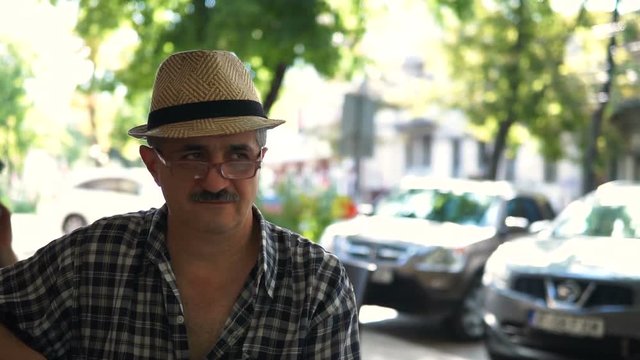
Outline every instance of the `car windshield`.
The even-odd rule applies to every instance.
[[[383,199],[376,205],[375,214],[387,216],[415,218],[425,219],[438,222],[449,222],[466,225],[488,226],[494,224],[498,208],[498,196],[466,192],[459,193],[438,189],[410,189],[392,193],[387,197]]]
[[[558,217],[552,229],[554,237],[563,238],[577,236],[640,238],[640,205],[637,201],[637,197],[617,197],[615,198],[590,196],[580,200],[576,201],[569,205]]]

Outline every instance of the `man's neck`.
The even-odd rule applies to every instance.
[[[248,219],[246,224],[232,233],[217,234],[199,232],[178,227],[172,228],[170,222],[167,234],[167,243],[171,259],[171,266],[175,275],[186,319],[187,332],[189,341],[189,350],[193,358],[203,358],[213,347],[223,331],[225,322],[232,312],[233,306],[242,290],[252,269],[256,264],[261,247],[260,230],[254,219]]]
[[[259,230],[253,219],[249,218],[244,226],[236,231],[232,232],[218,233],[206,232],[185,228],[169,222],[167,234],[167,245],[173,266],[190,264],[195,265],[199,264],[218,267],[223,266],[230,266],[240,260],[244,263],[247,258],[256,258],[261,245]]]

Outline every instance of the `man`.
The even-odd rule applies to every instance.
[[[265,117],[249,74],[239,59],[231,53],[222,51],[190,51],[173,54],[162,63],[156,75],[148,123],[129,130],[131,136],[147,139],[148,146],[140,146],[141,158],[163,192],[166,202],[162,208],[106,218],[51,243],[26,260],[0,270],[0,320],[12,332],[2,331],[0,359],[8,346],[27,346],[49,358],[112,359],[359,359],[358,325],[354,294],[344,269],[337,259],[306,239],[266,221],[253,204],[258,188],[257,173],[266,152],[266,131],[284,122]]]

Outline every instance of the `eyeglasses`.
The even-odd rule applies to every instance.
[[[193,161],[183,160],[169,161],[164,158],[158,149],[152,148],[162,163],[169,168],[170,172],[174,175],[196,180],[206,178],[211,168],[215,168],[222,178],[233,180],[248,179],[254,177],[261,166],[261,160],[262,148],[257,156],[258,159],[254,161],[248,160],[232,160],[214,164],[201,161]]]

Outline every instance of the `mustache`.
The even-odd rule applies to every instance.
[[[191,200],[199,202],[216,201],[239,201],[239,195],[225,190],[221,190],[217,192],[213,192],[204,190],[191,194]]]

